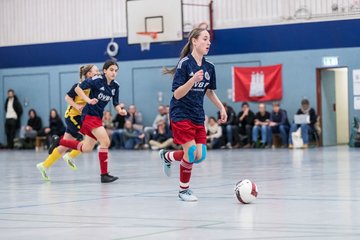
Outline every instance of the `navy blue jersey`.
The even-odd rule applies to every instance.
[[[173,96],[170,103],[170,115],[171,119],[175,122],[183,120],[189,120],[196,124],[203,124],[205,119],[205,115],[203,107],[204,96],[208,88],[209,89],[216,90],[216,83],[215,68],[213,64],[209,62],[204,58],[202,60],[202,65],[200,66],[197,65],[196,61],[190,53],[189,55],[180,60],[177,66],[176,72],[174,76],[172,87],[173,92],[179,87],[183,85],[199,70],[203,70],[204,74],[204,78],[199,82],[195,83],[191,90],[183,97],[178,100]]]
[[[98,99],[98,103],[94,105],[86,104],[82,112],[82,116],[88,115],[95,116],[102,118],[104,110],[108,102],[112,99],[113,101],[113,105],[116,106],[119,104],[119,85],[116,81],[112,81],[109,86],[107,83],[106,77],[103,75],[97,76],[91,79],[87,79],[82,82],[79,86],[82,90],[90,89],[90,93],[89,97],[90,99],[94,98]]]

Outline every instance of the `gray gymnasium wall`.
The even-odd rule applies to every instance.
[[[360,113],[353,108],[352,70],[360,68],[359,62],[357,58],[360,54],[360,48],[345,48],[343,49],[335,49],[300,51],[248,54],[208,56],[209,60],[215,64],[217,73],[217,92],[220,98],[234,107],[238,113],[241,103],[233,103],[228,98],[227,90],[231,88],[232,80],[231,66],[253,66],[283,63],[283,97],[282,104],[288,111],[290,118],[298,108],[301,99],[306,96],[316,109],[316,68],[322,66],[322,56],[339,56],[339,64],[349,68],[349,99],[350,119]],[[28,105],[24,107],[24,115],[21,123],[26,124],[27,112],[30,108],[35,108],[42,118],[45,126],[47,124],[49,110],[54,107],[63,114],[66,107],[64,96],[67,90],[77,81],[79,64],[69,65],[42,67],[0,69],[0,84],[1,88],[0,107],[0,142],[4,142],[4,104],[7,88],[14,88],[23,105],[26,97]],[[156,107],[159,103],[157,96],[160,91],[164,93],[163,104],[168,104],[171,97],[171,80],[169,76],[162,76],[160,70],[163,65],[175,65],[178,59],[162,59],[160,60],[150,60],[119,62],[120,69],[117,79],[120,84],[120,100],[128,104],[135,103],[139,110],[143,113],[145,126],[151,124],[156,113]],[[216,109],[205,99],[205,107],[207,115],[216,115]],[[101,69],[102,63],[96,63]],[[256,107],[252,103],[252,108],[256,111]]]

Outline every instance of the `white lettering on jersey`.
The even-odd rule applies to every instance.
[[[201,82],[197,82],[194,84],[194,88],[206,88],[209,84],[210,83]]]
[[[114,97],[115,93],[115,89],[112,89],[112,94]]]
[[[109,96],[108,96],[102,93],[100,93],[97,98],[100,100],[105,101],[111,101],[109,100],[113,97]]]

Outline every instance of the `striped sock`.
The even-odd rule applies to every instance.
[[[182,161],[184,153],[183,150],[179,150],[177,151],[170,151],[165,153],[165,159],[172,162],[173,161]]]
[[[189,163],[184,160],[181,160],[180,167],[180,191],[185,190],[189,188],[189,184],[191,176],[191,174],[193,163]]]

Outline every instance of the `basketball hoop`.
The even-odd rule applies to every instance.
[[[149,51],[150,49],[150,45],[152,41],[157,39],[157,32],[137,32],[137,34],[139,37],[140,41],[141,51]]]

